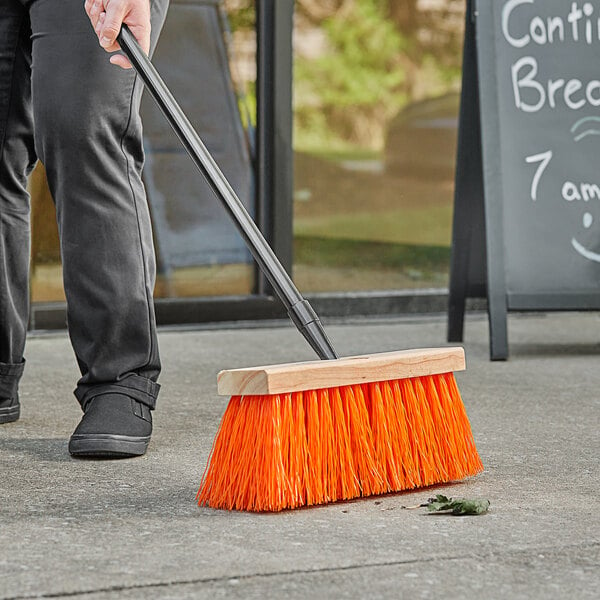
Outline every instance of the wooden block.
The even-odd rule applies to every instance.
[[[389,380],[425,376],[465,370],[465,359],[463,347],[448,347],[398,351],[330,360],[325,360],[246,368],[221,371],[218,375],[218,394],[223,395],[257,395],[276,394]]]

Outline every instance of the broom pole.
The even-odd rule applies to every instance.
[[[318,316],[307,300],[303,298],[215,161],[171,93],[127,26],[123,24],[118,39],[119,44],[197,167],[203,175],[233,220],[259,267],[268,279],[276,293],[284,305],[292,322],[321,359],[337,359],[337,354],[326,334]]]

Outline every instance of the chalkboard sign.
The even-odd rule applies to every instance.
[[[469,3],[465,39],[462,104],[460,123],[450,295],[449,339],[461,339],[465,297],[483,292],[488,297],[491,359],[507,358],[506,312],[512,310],[557,310],[600,309],[600,0],[568,3],[563,0],[479,0]],[[469,260],[473,253],[484,258],[474,265]]]

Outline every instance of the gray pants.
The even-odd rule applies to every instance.
[[[159,387],[156,381],[160,371],[152,297],[155,278],[155,262],[149,213],[141,177],[143,161],[142,136],[139,109],[142,86],[133,71],[124,71],[108,62],[108,54],[100,48],[83,6],[85,0],[0,0],[0,397],[15,397],[22,372],[27,323],[30,239],[28,177],[38,158],[44,164],[56,208],[60,239],[69,333],[81,373],[75,394],[81,404],[99,393],[119,390],[154,408]],[[168,0],[152,0],[152,39],[154,48],[168,5]]]

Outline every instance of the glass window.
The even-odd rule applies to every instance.
[[[254,214],[253,134],[255,115],[254,88],[256,53],[253,3],[232,3],[224,5],[216,1],[189,0],[184,3],[172,2],[153,62],[250,213]],[[229,217],[189,158],[151,98],[145,94],[142,104],[146,160],[144,178],[152,219],[158,271],[155,293],[156,298],[242,295],[251,294],[255,284],[255,271],[249,252]],[[33,237],[31,285],[32,301],[37,302],[64,301],[56,220],[43,169],[40,164],[31,180]]]
[[[448,0],[366,0],[317,2],[299,0],[296,4],[295,35],[294,112],[295,183],[294,216],[295,281],[304,292],[446,287],[448,282],[461,55],[465,2]]]
[[[58,232],[54,205],[49,191],[43,166],[39,162],[31,176],[29,183],[29,187],[31,198],[31,259],[30,292],[32,301],[41,303],[48,302],[64,302],[65,298],[63,289]]]
[[[448,282],[464,3],[458,0],[297,0],[294,27],[294,279],[302,292],[410,289],[447,286]],[[154,61],[218,161],[231,159],[223,168],[253,213],[254,181],[252,170],[256,116],[256,45],[254,0],[227,0],[173,3]],[[145,175],[153,221],[158,267],[156,297],[188,297],[250,294],[255,287],[255,271],[241,238],[148,98],[144,100],[147,163]],[[32,176],[32,300],[38,302],[64,300],[54,211],[41,165]]]

